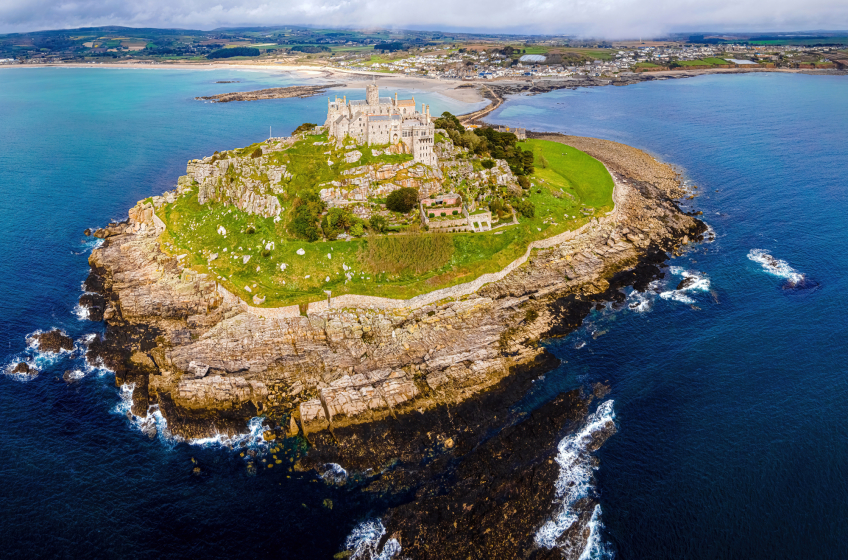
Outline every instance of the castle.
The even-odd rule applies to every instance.
[[[371,84],[366,87],[366,100],[352,100],[336,98],[334,102],[328,99],[328,113],[325,126],[331,136],[342,142],[348,135],[359,144],[393,144],[404,143],[407,153],[412,153],[414,161],[435,166],[438,160],[434,152],[435,125],[430,120],[429,107],[423,104],[420,112],[416,111],[415,99],[399,100],[396,92],[394,97],[379,97],[379,91],[376,84]]]

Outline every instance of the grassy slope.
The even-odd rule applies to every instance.
[[[533,219],[522,218],[519,226],[509,225],[487,233],[451,233],[454,250],[449,262],[440,268],[415,276],[393,277],[369,269],[363,262],[367,238],[345,241],[308,242],[289,238],[284,226],[289,220],[290,202],[283,200],[284,214],[279,222],[246,214],[233,207],[211,203],[201,207],[197,202],[195,189],[158,213],[169,227],[162,237],[163,249],[174,255],[188,254],[185,262],[197,270],[213,274],[227,288],[249,302],[255,293],[266,297],[265,307],[298,304],[325,298],[324,290],[332,290],[334,295],[349,293],[405,299],[422,293],[472,280],[482,274],[498,271],[525,252],[529,242],[579,227],[590,219],[579,212],[585,206],[596,208],[596,215],[612,209],[612,180],[602,164],[579,150],[550,141],[528,140],[522,145],[548,160],[549,168],[537,168],[529,196],[537,210]],[[288,191],[293,193],[331,179],[334,174],[326,164],[328,146],[312,146],[321,137],[313,137],[289,152],[278,153],[275,157],[288,160],[289,170],[294,176]],[[368,156],[346,168],[371,161],[370,150],[360,150]],[[213,252],[220,256],[207,267],[206,257]],[[343,264],[356,274],[347,282]],[[274,241],[274,249],[267,255],[263,245]],[[216,232],[219,225],[227,230],[226,238]],[[566,193],[559,199],[551,194],[554,190]],[[249,154],[253,146],[237,152]],[[410,156],[387,156],[393,160]],[[279,268],[284,262],[287,266],[285,272]],[[306,252],[301,256],[296,253],[300,248]],[[255,233],[247,233],[250,225]],[[251,256],[246,264],[243,256]]]

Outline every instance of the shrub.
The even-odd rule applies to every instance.
[[[440,214],[442,217],[446,216],[446,213],[445,212],[441,212]]]
[[[384,272],[396,275],[419,275],[429,271],[437,269],[445,265],[453,255],[454,247],[452,240],[445,233],[422,234],[416,233],[370,238],[360,254],[360,259],[373,272]]]
[[[252,152],[250,157],[254,159],[261,157],[263,154],[262,148],[257,147],[253,152]]]
[[[485,169],[491,169],[495,166],[495,162],[490,159],[486,159],[481,162],[482,167]]]
[[[321,213],[325,210],[326,206],[315,193],[306,193],[301,197],[295,198],[293,203],[294,209],[294,214],[289,224],[288,229],[290,233],[297,237],[311,241],[315,241],[320,237],[317,222]]]
[[[458,215],[459,211],[458,213],[458,210],[453,210],[452,213],[452,215]]]
[[[319,125],[312,123],[303,123],[296,128],[292,133],[292,136],[296,135],[302,132],[310,131]]]
[[[516,208],[521,215],[528,218],[533,218],[535,215],[535,205],[529,200],[523,200],[516,205]]]
[[[435,217],[435,213],[431,213],[433,212],[429,213],[429,218],[433,218]]]
[[[250,47],[235,47],[231,48],[226,48],[215,51],[206,56],[209,59],[213,59],[228,58],[242,56],[259,56],[260,53],[259,49]]]
[[[411,188],[401,188],[390,193],[386,199],[386,208],[395,212],[406,213],[414,208],[418,201],[418,193],[417,189]]]
[[[369,227],[373,232],[378,233],[384,233],[388,226],[388,220],[383,216],[379,215],[375,215],[370,218],[369,223]]]
[[[518,177],[518,179],[519,185],[524,189],[529,189],[530,187],[530,182],[529,180],[526,176],[522,175]]]
[[[364,224],[360,221],[352,225],[349,230],[350,235],[357,237],[361,237],[364,233]]]

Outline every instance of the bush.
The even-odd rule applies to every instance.
[[[317,127],[319,125],[312,123],[303,123],[296,128],[292,133],[292,136],[299,134],[301,132],[307,132]]]
[[[482,167],[485,169],[491,169],[495,166],[495,162],[490,159],[486,159],[481,162]]]
[[[433,212],[429,213],[429,218],[433,218],[435,217],[435,213],[431,213]]]
[[[379,215],[375,215],[370,218],[369,223],[369,227],[373,232],[378,233],[384,233],[388,226],[388,220],[383,216]]]
[[[516,206],[517,211],[523,216],[527,218],[533,218],[535,215],[535,207],[533,203],[529,200],[520,201]]]
[[[452,215],[458,215],[459,211],[458,213],[458,210],[453,210],[452,213]]]
[[[395,212],[406,213],[413,209],[418,202],[418,190],[413,188],[401,188],[389,194],[386,200],[386,208]]]
[[[231,48],[226,48],[215,51],[206,56],[209,59],[215,59],[228,58],[242,56],[259,56],[260,52],[259,49],[250,47],[235,47]]]
[[[446,213],[445,212],[441,212],[440,216],[445,217],[446,215]]]
[[[263,154],[262,148],[257,147],[253,152],[252,152],[250,157],[254,159],[261,157]]]
[[[332,208],[323,219],[321,225],[325,236],[329,239],[335,239],[352,225],[355,218],[349,210],[341,208]]]
[[[520,186],[524,189],[529,189],[530,187],[530,183],[529,179],[525,176],[522,175],[518,177],[518,182]]]
[[[351,226],[349,230],[350,235],[357,237],[361,237],[364,233],[364,226],[362,222],[358,221]]]
[[[317,224],[320,215],[326,208],[325,203],[314,193],[307,193],[300,197],[295,198],[293,202],[294,214],[289,224],[288,229],[291,234],[299,238],[305,239],[309,241],[316,241],[320,236],[319,230]]]

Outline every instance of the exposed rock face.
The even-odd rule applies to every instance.
[[[57,329],[44,333],[37,333],[29,337],[26,341],[30,344],[37,344],[40,351],[46,352],[59,353],[62,351],[72,351],[74,347],[72,338],[66,335]]]
[[[108,237],[90,256],[92,271],[85,289],[102,293],[107,336],[89,346],[89,360],[101,359],[116,372],[119,383],[134,382],[135,411],[157,402],[173,434],[198,438],[214,432],[244,431],[247,419],[260,413],[277,423],[279,436],[302,433],[313,446],[298,466],[304,469],[332,462],[368,474],[366,491],[401,493],[413,491],[416,499],[390,513],[387,527],[401,536],[405,555],[416,558],[454,557],[451,547],[461,546],[461,557],[512,557],[528,549],[532,528],[542,523],[540,504],[550,503],[556,465],[549,458],[563,432],[585,415],[590,398],[575,393],[563,395],[527,418],[514,416],[513,405],[527,392],[534,378],[557,363],[536,343],[543,337],[564,335],[578,326],[596,301],[624,299],[619,289],[626,285],[645,286],[661,272],[655,265],[679,248],[685,235],[694,240],[706,229],[703,223],[680,212],[672,201],[680,185],[673,172],[640,151],[610,142],[569,137],[568,142],[606,163],[616,179],[615,212],[571,241],[534,253],[530,260],[503,278],[458,301],[445,301],[410,310],[334,309],[306,316],[285,316],[272,309],[253,309],[218,287],[212,279],[183,271],[178,260],[159,252],[156,227],[136,228],[141,213],[135,212],[120,234]],[[593,505],[588,499],[572,542],[583,538]],[[439,475],[448,469],[459,483],[441,491]],[[487,466],[492,453],[510,457],[496,470]],[[494,531],[489,537],[473,533],[477,526]],[[492,472],[480,480],[480,469]]]

